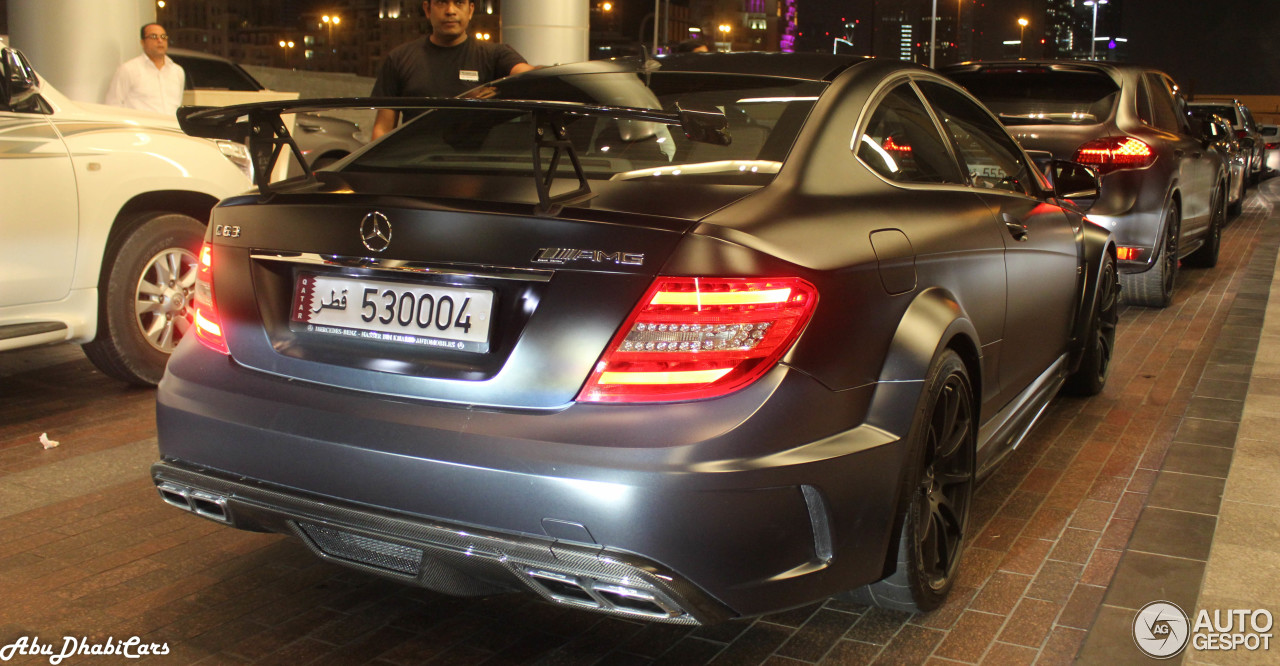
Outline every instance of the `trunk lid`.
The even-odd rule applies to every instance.
[[[229,200],[214,210],[212,248],[214,300],[232,358],[245,368],[338,388],[496,408],[561,409],[575,398],[605,347],[696,219],[756,188],[698,186],[698,196],[674,194],[670,184],[629,183],[621,187],[602,187],[593,200],[555,216],[536,216],[529,205],[421,199],[394,195],[398,184],[389,181],[375,194],[307,192],[274,195],[266,204],[251,197]],[[380,223],[382,234],[369,234]]]

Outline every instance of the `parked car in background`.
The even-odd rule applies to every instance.
[[[1213,147],[1223,158],[1228,173],[1228,214],[1233,217],[1240,214],[1249,180],[1248,171],[1249,154],[1244,148],[1236,133],[1228,120],[1206,108],[1200,107],[1189,107],[1189,113],[1201,126],[1200,130],[1206,137],[1206,144]]]
[[[197,256],[211,207],[219,200],[249,188],[249,156],[244,146],[230,141],[198,139],[182,134],[174,117],[71,101],[38,77],[18,50],[0,49],[0,137],[0,179],[4,184],[4,214],[0,216],[0,351],[60,341],[81,343],[87,356],[103,373],[131,383],[145,385],[158,383],[171,350],[189,332],[193,311]]]
[[[294,534],[322,559],[459,596],[521,589],[573,608],[684,625],[793,608],[856,588],[859,600],[905,611],[937,608],[954,584],[967,540],[974,485],[1016,446],[1061,387],[1091,395],[1106,383],[1117,323],[1117,275],[1111,235],[1062,199],[1097,196],[1098,178],[1080,164],[1054,163],[1057,192],[995,117],[965,92],[932,71],[909,63],[824,54],[742,53],[588,62],[540,69],[492,83],[491,99],[397,99],[402,108],[433,108],[308,182],[263,183],[272,194],[224,200],[204,245],[198,341],[180,347],[157,394],[160,455],[152,474],[163,501],[226,525]],[[235,119],[316,108],[306,100],[182,113],[184,129],[205,137],[233,133]]]
[[[357,123],[338,117],[313,113],[302,113],[296,119],[293,134],[302,153],[314,169],[322,168],[348,155],[364,145],[360,128]],[[169,49],[168,55],[185,70],[187,90],[222,90],[246,92],[267,91],[265,87],[238,64],[220,56],[184,49]]]
[[[1263,138],[1266,150],[1266,169],[1270,172],[1280,171],[1280,125],[1264,124],[1259,126],[1261,134]]]
[[[1259,126],[1248,107],[1236,99],[1227,99],[1223,100],[1199,100],[1190,102],[1189,106],[1217,114],[1231,122],[1232,127],[1248,157],[1248,171],[1250,183],[1255,184],[1261,179],[1267,161],[1265,141],[1261,134]]]
[[[1162,72],[1131,65],[1091,62],[1053,61],[997,61],[953,65],[939,70],[967,89],[991,109],[1027,149],[1042,150],[1096,168],[1101,178],[1101,195],[1088,211],[1090,219],[1111,229],[1117,242],[1126,302],[1162,308],[1171,302],[1180,259],[1193,266],[1211,267],[1216,264],[1222,227],[1226,219],[1227,173],[1218,155],[1204,146],[1204,137],[1192,134],[1183,102],[1172,79]]]

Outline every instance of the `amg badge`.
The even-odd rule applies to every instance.
[[[610,262],[621,265],[639,266],[643,264],[644,255],[640,253],[631,253],[618,251],[608,252],[597,250],[566,248],[542,248],[537,251],[534,259],[536,263],[562,264],[573,261],[588,261],[596,263],[605,263]]]

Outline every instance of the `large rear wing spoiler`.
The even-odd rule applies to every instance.
[[[281,118],[282,114],[325,111],[346,108],[407,110],[466,109],[526,112],[533,116],[532,152],[540,212],[549,213],[565,204],[581,200],[590,195],[587,180],[572,144],[565,135],[566,116],[604,116],[621,120],[645,121],[680,127],[689,140],[727,146],[731,141],[724,113],[717,109],[683,109],[677,105],[675,113],[651,109],[550,101],[449,98],[405,98],[369,97],[365,98],[328,98],[266,102],[216,107],[181,107],[176,115],[183,131],[191,136],[246,142],[253,163],[255,183],[263,195],[270,194],[270,173],[286,147],[308,171],[309,179],[315,176]],[[571,192],[550,196],[550,190],[562,157],[568,157],[579,186]],[[543,149],[551,149],[549,167],[542,167]]]

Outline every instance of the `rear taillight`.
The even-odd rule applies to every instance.
[[[1250,133],[1245,129],[1239,129],[1241,130],[1236,130],[1236,134],[1237,138],[1242,140],[1248,138]]]
[[[601,357],[577,400],[593,402],[643,402],[696,400],[721,396],[749,385],[770,370],[790,348],[811,317],[817,302],[816,288],[801,278],[752,279],[720,278],[660,277],[644,296]]]
[[[1274,150],[1280,147],[1280,143],[1269,142],[1265,144],[1265,148],[1269,150]]]
[[[211,244],[206,242],[202,244],[199,259],[199,267],[195,287],[195,312],[194,321],[196,338],[207,347],[220,353],[230,355],[222,332],[221,323],[215,308],[212,281],[212,273]]]
[[[1150,146],[1137,138],[1121,136],[1092,140],[1080,146],[1075,153],[1074,161],[1095,168],[1100,175],[1123,169],[1135,169],[1148,167],[1155,162],[1155,155]]]

